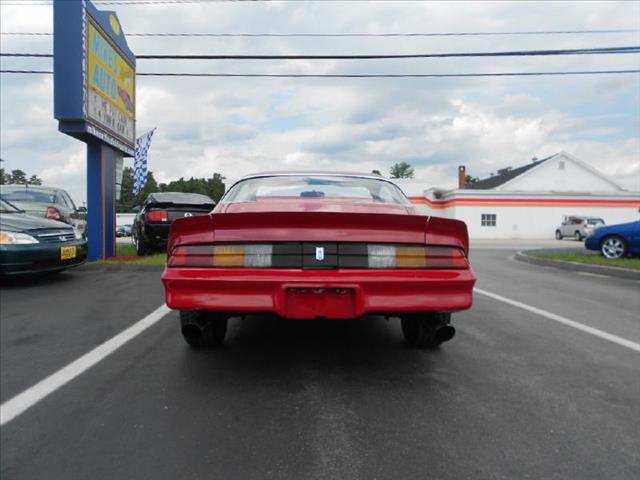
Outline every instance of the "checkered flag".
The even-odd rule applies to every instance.
[[[148,151],[150,147],[152,138],[155,128],[136,139],[134,161],[134,181],[133,194],[138,195],[141,190],[145,185],[147,180],[147,161]]]

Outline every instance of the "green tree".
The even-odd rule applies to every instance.
[[[23,171],[19,169],[14,169],[16,170],[12,170],[10,175],[9,176],[8,183],[17,184],[26,184],[27,182],[26,173]]]
[[[172,181],[167,184],[161,184],[162,191],[173,191],[180,192],[199,193],[208,196],[218,203],[225,191],[224,177],[218,173],[213,173],[212,177],[208,178],[196,178],[192,177],[186,180],[182,178]]]
[[[42,185],[42,180],[34,174],[35,175],[31,175],[27,183],[31,185]]]
[[[6,176],[4,168],[0,167],[0,185],[2,185],[8,183],[7,176]],[[3,161],[4,163],[4,160],[0,158],[0,165]]]
[[[132,167],[124,167],[123,172],[120,199],[117,203],[116,208],[116,212],[123,213],[131,212],[132,208],[136,206],[141,205],[148,195],[159,190],[158,185],[151,171],[148,171],[147,176],[147,181],[145,185],[141,190],[138,195],[133,195],[134,179],[134,171]]]
[[[370,172],[373,174],[382,175],[380,171],[380,170],[375,169]]]
[[[414,170],[409,163],[402,161],[404,162],[397,163],[392,166],[390,170],[390,174],[391,178],[399,179],[400,178],[414,178]]]

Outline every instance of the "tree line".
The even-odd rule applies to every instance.
[[[26,173],[23,170],[17,169],[12,170],[10,173],[6,173],[4,168],[0,168],[0,185],[19,184],[42,185],[42,180],[38,176],[34,174],[28,177]]]
[[[134,177],[134,169],[126,166],[123,171],[120,199],[116,205],[117,212],[129,212],[136,206],[141,205],[149,194],[155,192],[173,191],[191,193],[198,193],[207,195],[217,203],[225,192],[224,176],[214,172],[210,178],[197,178],[191,177],[187,179],[183,178],[166,183],[158,183],[154,177],[153,172],[149,171],[147,175],[147,182],[138,195],[133,195]],[[42,185],[42,181],[36,174],[30,175],[20,169],[15,169],[5,173],[5,168],[0,168],[0,184],[19,184]],[[414,178],[414,170],[411,165],[406,162],[395,163],[389,171],[390,178]],[[375,174],[382,175],[380,170],[371,170]]]
[[[166,183],[158,183],[155,178],[152,171],[148,171],[146,184],[137,195],[133,195],[134,179],[134,169],[131,167],[124,167],[123,172],[120,199],[116,205],[116,211],[120,213],[130,212],[133,208],[142,204],[149,194],[156,192],[161,192],[170,191],[174,192],[197,193],[209,196],[217,203],[225,192],[224,176],[218,173],[213,173],[210,178],[196,178],[192,177],[188,179],[182,178]]]

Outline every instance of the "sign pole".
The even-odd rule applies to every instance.
[[[115,181],[117,164],[122,158],[122,154],[117,150],[102,142],[95,141],[87,143],[87,201],[88,211],[92,212],[88,217],[87,223],[89,250],[89,260],[99,260],[116,255],[115,226],[115,208],[116,186]]]

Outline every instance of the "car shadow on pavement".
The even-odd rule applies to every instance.
[[[281,382],[306,383],[312,378],[357,384],[385,382],[402,383],[402,379],[414,379],[416,375],[425,375],[446,355],[444,348],[430,349],[415,349],[405,345],[397,318],[387,320],[381,317],[367,317],[355,320],[289,320],[271,317],[249,317],[230,320],[225,347],[217,349],[192,349],[185,346],[180,369],[192,380],[197,379],[205,386],[228,381],[238,385],[247,382],[247,384]]]
[[[58,284],[63,284],[67,282],[73,281],[73,274],[68,272],[60,272],[56,273],[51,273],[5,276],[0,276],[0,289],[5,290],[13,289],[34,288],[43,285],[55,283]]]

